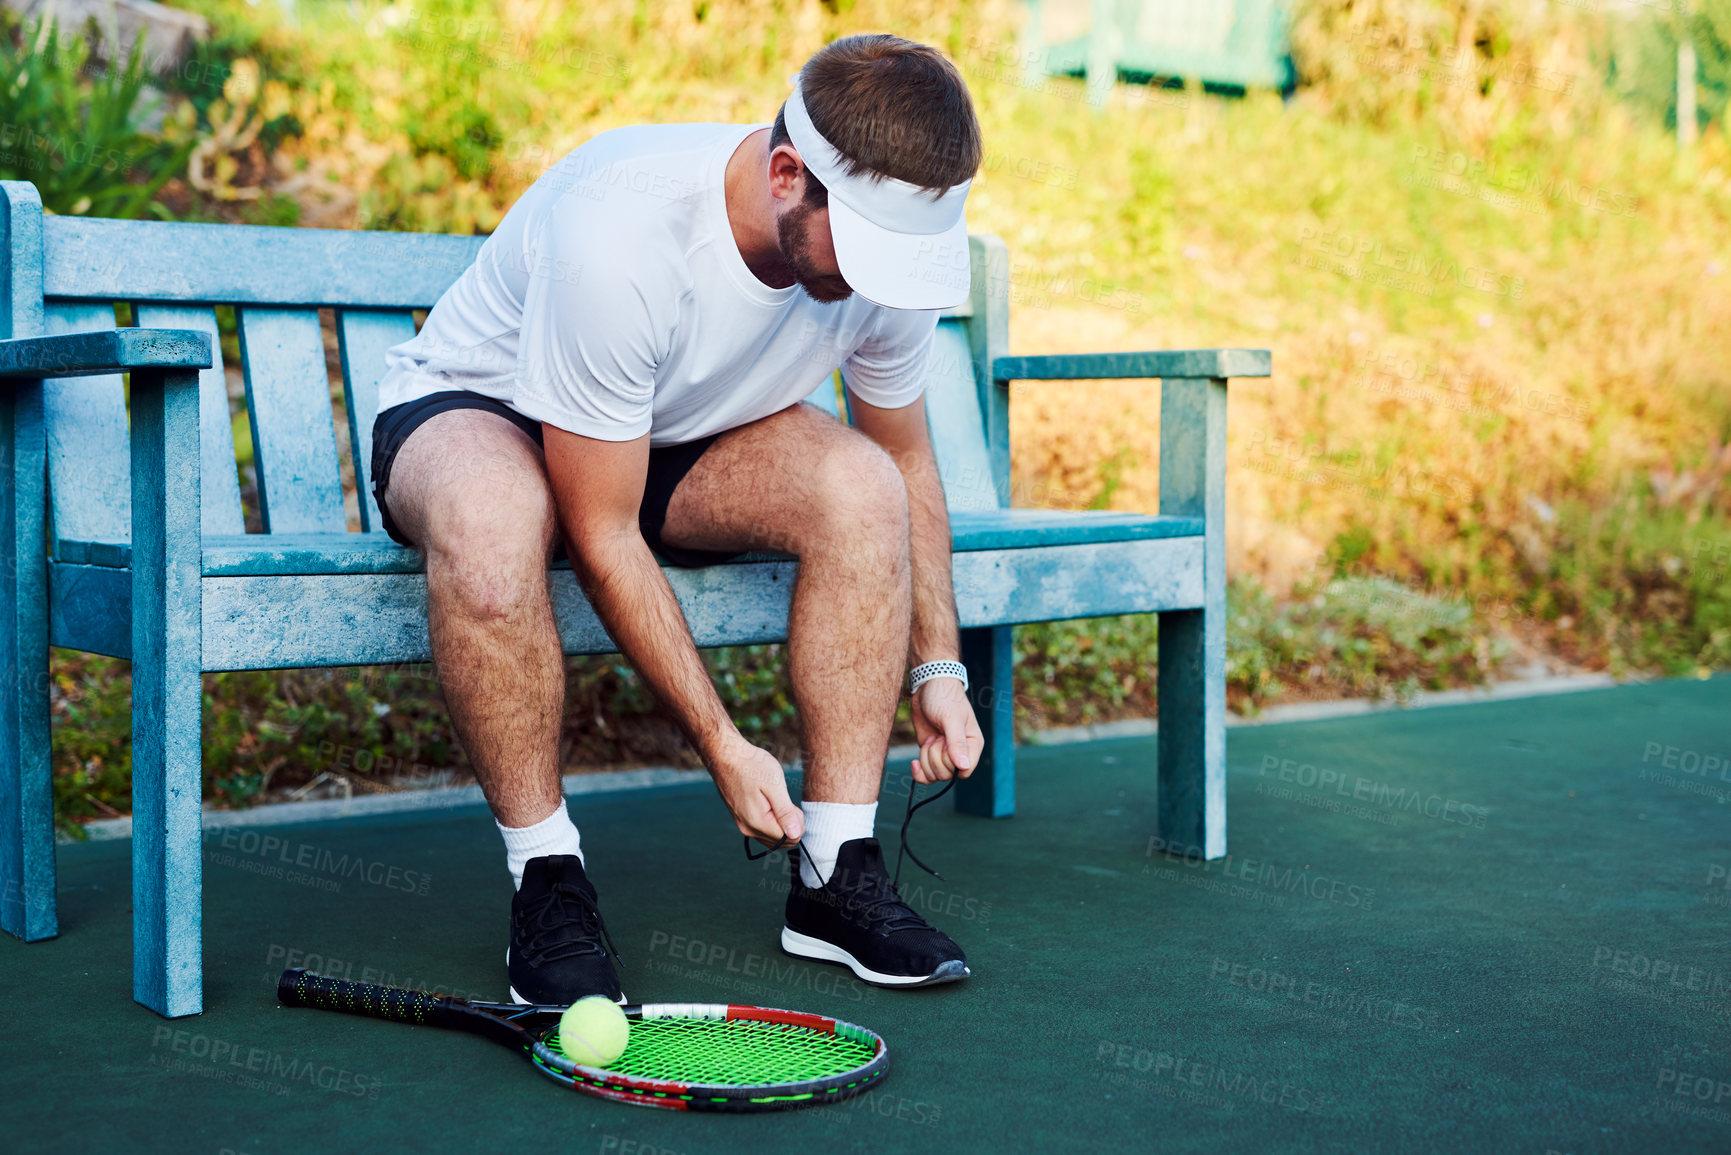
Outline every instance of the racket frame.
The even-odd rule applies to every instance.
[[[734,1004],[630,1004],[620,1007],[628,1019],[688,1018],[773,1023],[841,1035],[875,1047],[870,1061],[847,1071],[814,1079],[772,1084],[707,1084],[629,1075],[575,1062],[548,1045],[566,1008],[559,1005],[484,1002],[330,978],[293,967],[279,977],[278,996],[285,1005],[310,1007],[406,1023],[454,1029],[482,1036],[522,1052],[542,1074],[577,1091],[610,1100],[663,1109],[726,1112],[759,1112],[842,1101],[870,1089],[888,1073],[890,1060],[887,1043],[871,1029],[818,1014]],[[325,1005],[314,1001],[306,986],[311,985],[318,994],[344,999],[348,1005]]]

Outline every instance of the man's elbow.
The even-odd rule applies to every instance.
[[[636,519],[626,521],[614,519],[592,519],[565,526],[567,549],[580,576],[592,578],[603,577],[648,548]]]

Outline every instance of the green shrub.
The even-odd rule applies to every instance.
[[[45,209],[54,213],[108,217],[168,216],[167,210],[155,198],[165,183],[182,171],[195,143],[188,132],[181,139],[144,132],[137,127],[147,86],[142,57],[137,48],[124,68],[92,69],[86,43],[77,37],[63,38],[53,23],[26,28],[9,22],[0,38],[0,136],[0,178],[29,181],[37,186]]]

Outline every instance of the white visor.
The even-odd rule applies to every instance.
[[[971,267],[964,204],[971,180],[937,193],[891,177],[868,174],[849,175],[843,156],[814,128],[797,84],[785,104],[784,116],[789,138],[804,164],[828,191],[830,226],[840,274],[857,293],[874,304],[898,309],[917,310],[953,308],[969,299]]]

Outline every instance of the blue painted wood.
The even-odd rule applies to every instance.
[[[804,399],[808,402],[839,418],[841,414],[837,391],[837,374],[833,374]]]
[[[337,330],[345,387],[345,400],[352,460],[360,504],[362,531],[380,530],[383,524],[372,487],[371,464],[374,424],[378,411],[378,385],[386,369],[385,354],[390,347],[413,338],[415,331],[412,313],[401,311],[370,311],[344,310],[337,313]]]
[[[971,270],[971,315],[965,322],[982,419],[989,450],[992,475],[1000,507],[1011,507],[1011,466],[1009,436],[1009,382],[995,377],[992,368],[995,360],[1007,352],[1009,305],[1009,260],[1006,246],[999,237],[989,236],[970,236]]]
[[[973,512],[955,511],[951,514],[953,551],[960,553],[993,550],[1201,536],[1204,527],[1200,519],[1168,517],[1113,511],[1075,511],[1024,509],[1008,509]]]
[[[244,534],[245,528],[226,376],[222,361],[220,336],[215,311],[207,307],[155,305],[137,302],[134,306],[134,323],[144,328],[190,330],[206,333],[210,344],[210,367],[200,371],[200,428],[203,487],[201,499],[203,534]]]
[[[131,574],[125,569],[74,564],[56,560],[49,564],[50,641],[52,645],[130,660],[132,651],[131,628]]]
[[[50,379],[44,382],[45,414],[52,517],[55,536],[81,539],[119,541],[128,539],[130,518],[126,401],[121,378],[117,373]],[[112,304],[49,303],[45,310],[45,330],[50,334],[113,330],[115,323]]]
[[[122,220],[57,216],[47,219],[43,233],[46,296],[101,301],[133,299],[180,303],[408,309],[432,307],[450,284],[473,262],[486,237],[412,233]],[[966,316],[966,304],[944,315]]]
[[[1271,353],[1267,350],[1241,349],[1214,349],[1206,350],[1015,356],[1000,356],[993,360],[993,375],[1000,380],[1030,380],[1263,377],[1271,376]]]
[[[71,564],[125,568],[130,565],[131,551],[129,542],[91,542],[60,539],[56,544],[55,557],[58,561]]]
[[[422,661],[428,657],[425,579],[420,573],[260,576],[207,576],[204,580],[204,669],[211,670],[283,668]],[[954,557],[954,581],[962,628],[1200,607],[1201,603],[1203,538],[1181,538],[962,553]],[[696,570],[664,568],[697,643],[705,647],[785,641],[789,586],[797,570],[795,561],[767,559]],[[553,609],[566,653],[611,653],[616,649],[581,594],[568,568],[550,572]]]
[[[985,738],[984,754],[971,775],[959,781],[955,791],[955,807],[959,812],[990,818],[1013,816],[1015,808],[1014,662],[1014,627],[1000,626],[962,630],[961,635],[961,659],[968,668],[970,699]]]
[[[208,535],[203,542],[203,572],[208,576],[295,575],[422,572],[423,566],[419,553],[398,544],[381,531],[358,534],[336,533]],[[958,553],[1201,536],[1202,520],[1106,511],[992,510],[977,512],[957,511],[951,518],[953,549]],[[60,540],[55,556],[67,563],[126,567],[131,555],[124,544]],[[563,561],[555,568],[569,568]]]
[[[428,308],[473,261],[485,237],[55,217],[45,231],[48,296],[102,300],[145,299],[167,302],[371,308]]]
[[[45,542],[47,500],[42,383],[27,381],[0,385],[0,548],[11,564],[0,564],[0,791],[0,928],[29,942],[54,937],[58,931],[48,692],[48,640]],[[0,339],[29,339],[42,331],[41,268],[41,205],[33,185],[4,181],[0,193]]]
[[[266,533],[346,532],[346,524],[323,340],[316,311],[299,309],[245,308],[237,310],[256,468],[261,518]]]
[[[0,341],[0,379],[34,379],[49,375],[72,376],[109,373],[130,368],[192,366],[209,363],[209,353],[194,333],[145,329],[114,330],[112,309],[103,310],[98,306],[88,315],[94,318],[93,325],[99,327],[106,318],[108,331],[69,330],[56,336]],[[85,315],[83,305],[59,308],[60,315],[76,319]],[[56,304],[49,304],[49,311],[56,311]]]
[[[1159,790],[1157,836],[1168,853],[1211,860],[1226,854],[1225,730],[1225,560],[1224,539],[1227,391],[1225,379],[1168,379],[1163,382],[1161,403],[1160,506],[1162,514],[1203,518],[1206,525],[1202,557],[1203,605],[1192,611],[1162,614],[1159,622],[1157,692],[1159,705],[1158,758]]]
[[[1203,603],[1202,538],[1181,538],[960,553],[953,555],[952,570],[960,625],[964,628],[1027,623],[1199,607]]]
[[[998,510],[1000,501],[980,407],[968,334],[961,321],[940,322],[935,338],[925,397],[928,425],[948,508],[952,512]]]
[[[201,908],[201,677],[202,631],[200,556],[200,391],[196,371],[139,371],[132,375],[132,586],[134,999],[168,1018],[194,1014],[202,1010]]]

